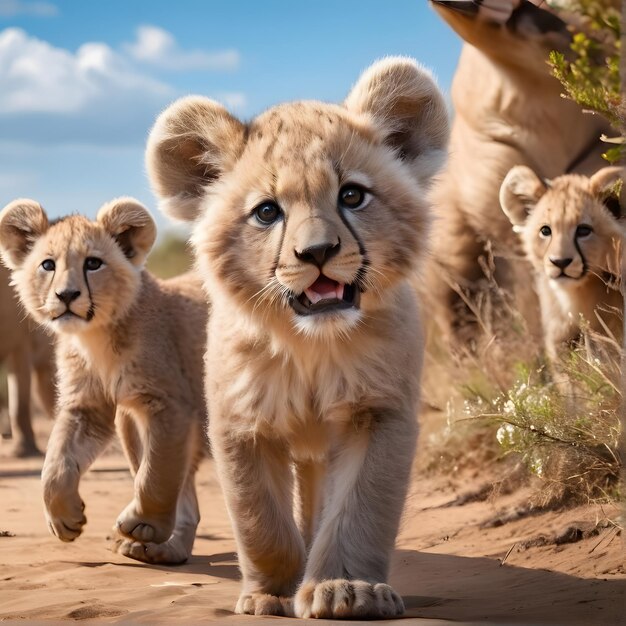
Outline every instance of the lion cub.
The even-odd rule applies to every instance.
[[[157,233],[153,219],[145,208],[132,198],[119,198],[100,208],[95,222],[81,216],[70,216],[51,223],[39,203],[23,199],[12,202],[0,212],[0,254],[12,272],[13,282],[28,313],[56,334],[59,390],[57,417],[48,445],[42,475],[47,520],[50,531],[64,542],[78,538],[86,521],[78,490],[80,478],[118,431],[135,479],[135,497],[118,517],[116,549],[128,557],[151,563],[181,563],[190,555],[199,519],[194,477],[204,446],[205,412],[202,385],[202,360],[206,332],[207,306],[200,284],[191,274],[161,283],[142,268]]]
[[[626,170],[618,167],[605,167],[590,178],[577,175],[564,175],[549,181],[543,181],[527,166],[518,166],[511,169],[502,183],[500,194],[501,207],[521,237],[526,255],[536,272],[536,286],[540,301],[547,353],[552,359],[556,358],[562,348],[579,339],[583,318],[592,330],[603,333],[607,330],[620,342],[622,335],[623,300],[619,288],[622,230],[619,220],[623,210],[617,197],[611,193],[611,188],[623,177]]]
[[[147,157],[148,172],[165,211],[175,217],[195,221],[194,246],[212,308],[208,329],[206,393],[209,407],[211,444],[236,537],[244,585],[235,611],[253,614],[295,613],[299,617],[335,618],[396,616],[404,612],[401,598],[386,584],[389,562],[406,493],[415,446],[423,348],[418,307],[409,280],[424,258],[430,214],[426,191],[445,154],[449,126],[443,97],[428,73],[409,59],[391,58],[375,64],[363,75],[342,106],[305,101],[274,107],[247,124],[240,121],[211,99],[195,97],[181,99],[161,114],[148,140]]]

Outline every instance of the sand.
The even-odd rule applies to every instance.
[[[479,471],[453,482],[441,476],[425,478],[416,472],[392,564],[391,583],[403,595],[407,609],[404,623],[433,624],[546,624],[615,626],[626,623],[626,578],[623,537],[610,521],[619,515],[615,507],[592,505],[524,518],[500,525],[499,515],[520,505],[526,496],[523,492],[485,501],[456,504],[457,495],[474,491],[484,480]],[[117,515],[132,496],[132,482],[123,457],[115,446],[96,462],[80,483],[88,520],[82,537],[67,545],[48,534],[43,515],[40,481],[41,459],[19,460],[8,458],[6,444],[0,451],[0,621],[24,624],[55,621],[79,620],[89,623],[189,624],[254,622],[270,625],[313,620],[235,616],[233,610],[240,586],[234,540],[211,459],[204,463],[199,474],[199,493],[202,517],[192,557],[185,565],[168,567],[146,565],[114,554],[108,548],[107,536]]]

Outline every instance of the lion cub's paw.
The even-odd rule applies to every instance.
[[[293,612],[290,598],[279,597],[274,595],[259,593],[245,593],[240,595],[234,612],[239,614],[260,615],[292,616]]]
[[[187,561],[190,555],[180,541],[174,541],[171,539],[167,542],[158,544],[150,542],[145,544],[125,537],[121,535],[114,528],[115,536],[111,545],[111,550],[122,555],[145,563],[175,565],[181,564]]]
[[[357,580],[336,579],[323,581],[318,583],[312,582],[304,583],[296,594],[294,607],[296,616],[303,618],[387,618],[401,616],[404,611],[404,605],[402,599],[389,585],[381,583],[375,584]]]
[[[116,528],[121,534],[130,539],[133,539],[142,543],[163,543],[169,539],[173,531],[175,519],[175,510],[168,514],[154,515],[143,513],[138,505],[136,500],[133,500],[122,512],[118,517],[116,524]]]
[[[70,542],[76,539],[82,532],[83,526],[86,524],[87,520],[84,514],[85,505],[78,493],[74,491],[66,492],[66,491],[54,493],[48,492],[44,489],[44,496],[46,507],[46,515],[50,532],[64,542]]]

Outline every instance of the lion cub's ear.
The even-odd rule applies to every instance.
[[[602,168],[592,176],[590,180],[591,189],[593,194],[599,196],[608,210],[612,213],[615,218],[619,219],[625,215],[626,211],[626,168],[617,166]]]
[[[40,204],[31,199],[17,199],[7,205],[0,213],[0,253],[5,264],[11,269],[17,269],[22,263],[37,239],[43,235],[48,229],[49,223],[47,216]]]
[[[533,170],[526,166],[515,166],[508,172],[501,185],[499,197],[502,209],[514,226],[523,226],[528,216],[548,188]]]
[[[99,209],[96,220],[116,241],[128,259],[136,266],[142,266],[156,239],[156,225],[148,210],[140,203],[133,198],[123,197],[114,200],[104,205]]]
[[[154,192],[160,199],[160,207],[163,212],[176,219],[192,221],[198,217],[201,210],[201,201],[206,187],[215,181],[221,174],[232,166],[243,150],[246,132],[245,126],[235,118],[219,103],[204,97],[190,96],[177,101],[161,113],[150,133],[146,151],[146,166]]]
[[[413,164],[416,177],[426,185],[445,160],[449,129],[448,115],[444,99],[430,72],[411,59],[403,57],[390,57],[375,63],[362,74],[345,101],[346,108],[356,113],[371,115],[386,135],[386,142],[398,151],[399,157]]]

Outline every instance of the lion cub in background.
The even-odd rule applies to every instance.
[[[159,117],[147,143],[147,166],[155,190],[170,216],[197,221],[193,238],[199,267],[213,306],[208,328],[206,392],[209,407],[211,444],[236,537],[244,585],[235,610],[239,613],[270,614],[294,613],[300,617],[380,617],[400,615],[404,609],[400,596],[387,583],[389,561],[403,508],[415,446],[423,348],[419,309],[409,281],[425,255],[430,214],[426,191],[445,154],[449,126],[443,97],[428,73],[410,59],[393,58],[377,63],[362,76],[342,106],[305,101],[274,107],[249,123],[240,122],[216,102],[198,96],[178,100]],[[293,606],[285,598],[295,595]]]
[[[207,306],[200,283],[190,274],[161,283],[142,268],[157,234],[153,219],[143,206],[131,198],[119,198],[100,208],[95,222],[80,216],[66,217],[51,223],[39,203],[25,199],[13,201],[0,214],[0,251],[27,312],[56,334],[59,394],[57,415],[48,446],[41,478],[49,530],[64,542],[78,538],[86,521],[84,506],[78,491],[80,477],[103,450],[117,429],[135,478],[135,497],[117,519],[117,550],[128,557],[151,563],[181,563],[190,555],[199,519],[194,477],[204,446],[205,410],[202,385],[202,359],[206,332]]]
[[[622,227],[618,221],[623,216],[623,205],[611,191],[617,182],[623,179],[626,170],[618,167],[605,167],[590,178],[578,175],[564,175],[545,182],[527,166],[516,166],[509,171],[501,186],[500,199],[502,208],[521,238],[526,255],[536,273],[536,287],[540,300],[547,354],[553,359],[557,358],[562,349],[580,338],[583,319],[592,330],[605,335],[607,331],[621,344],[622,335],[623,301],[620,289]]]

